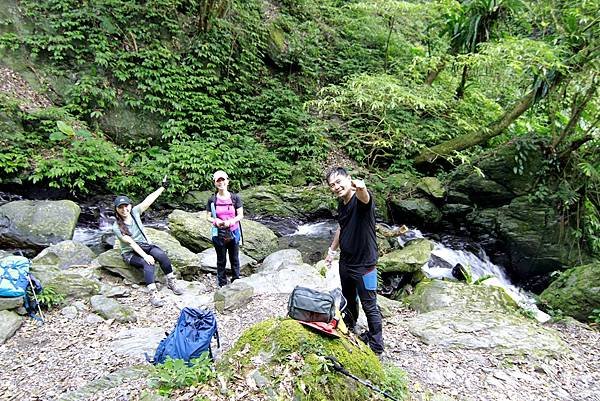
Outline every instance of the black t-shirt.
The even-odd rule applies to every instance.
[[[340,226],[340,263],[353,270],[364,272],[369,271],[377,262],[378,255],[375,230],[375,206],[372,194],[369,191],[370,197],[369,202],[365,204],[359,200],[355,193],[347,204],[340,200],[338,206],[338,222]]]

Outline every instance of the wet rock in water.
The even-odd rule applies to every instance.
[[[458,280],[459,281],[463,281],[463,282],[467,281],[467,278],[465,274],[466,269],[462,264],[458,263],[452,269],[452,276]]]
[[[403,248],[391,252],[380,257],[377,264],[379,270],[386,273],[393,272],[401,273],[404,272],[415,272],[420,271],[421,267],[428,261],[433,249],[433,243],[424,239],[422,240],[412,241]]]

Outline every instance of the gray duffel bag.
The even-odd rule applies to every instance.
[[[288,315],[292,318],[296,320],[308,322],[331,322],[335,316],[335,305],[334,298],[329,292],[321,292],[305,287],[296,286],[289,297],[288,304]]]

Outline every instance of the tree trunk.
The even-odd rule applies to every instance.
[[[439,156],[444,156],[456,151],[462,150],[485,142],[491,138],[500,134],[528,109],[529,109],[534,102],[535,96],[535,91],[532,91],[523,97],[508,111],[496,122],[490,126],[479,131],[480,132],[466,134],[452,139],[435,146],[423,150],[414,160],[415,165],[432,162]]]
[[[571,134],[571,133],[579,123],[582,114],[585,108],[589,102],[594,96],[597,88],[596,74],[594,74],[591,80],[592,82],[589,87],[584,96],[579,102],[575,99],[573,103],[570,120],[559,136],[555,138],[552,144],[552,148],[557,148],[564,139]]]
[[[431,86],[432,84],[445,67],[445,62],[442,62],[433,70],[429,72],[424,82],[427,85]]]
[[[467,80],[468,74],[468,67],[465,65],[462,72],[461,81],[457,89],[454,97],[456,100],[460,100],[463,98]]]

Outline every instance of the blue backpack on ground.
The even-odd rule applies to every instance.
[[[43,289],[41,284],[29,271],[31,266],[31,262],[27,257],[12,255],[0,259],[0,297],[23,297],[25,308],[31,317],[41,321],[41,319],[35,315],[36,310],[40,310],[36,300],[30,299],[27,289],[31,286],[31,291],[35,294],[40,293]]]
[[[168,356],[174,359],[181,359],[188,362],[192,359],[200,357],[203,352],[208,351],[212,359],[211,340],[214,335],[217,341],[217,347],[220,347],[216,318],[213,312],[189,307],[185,307],[181,311],[179,318],[174,328],[170,334],[159,343],[152,362],[155,364],[163,364]]]
[[[0,259],[0,297],[20,297],[25,296],[27,287],[29,284],[28,276],[31,264],[30,260],[27,257],[11,255]]]

